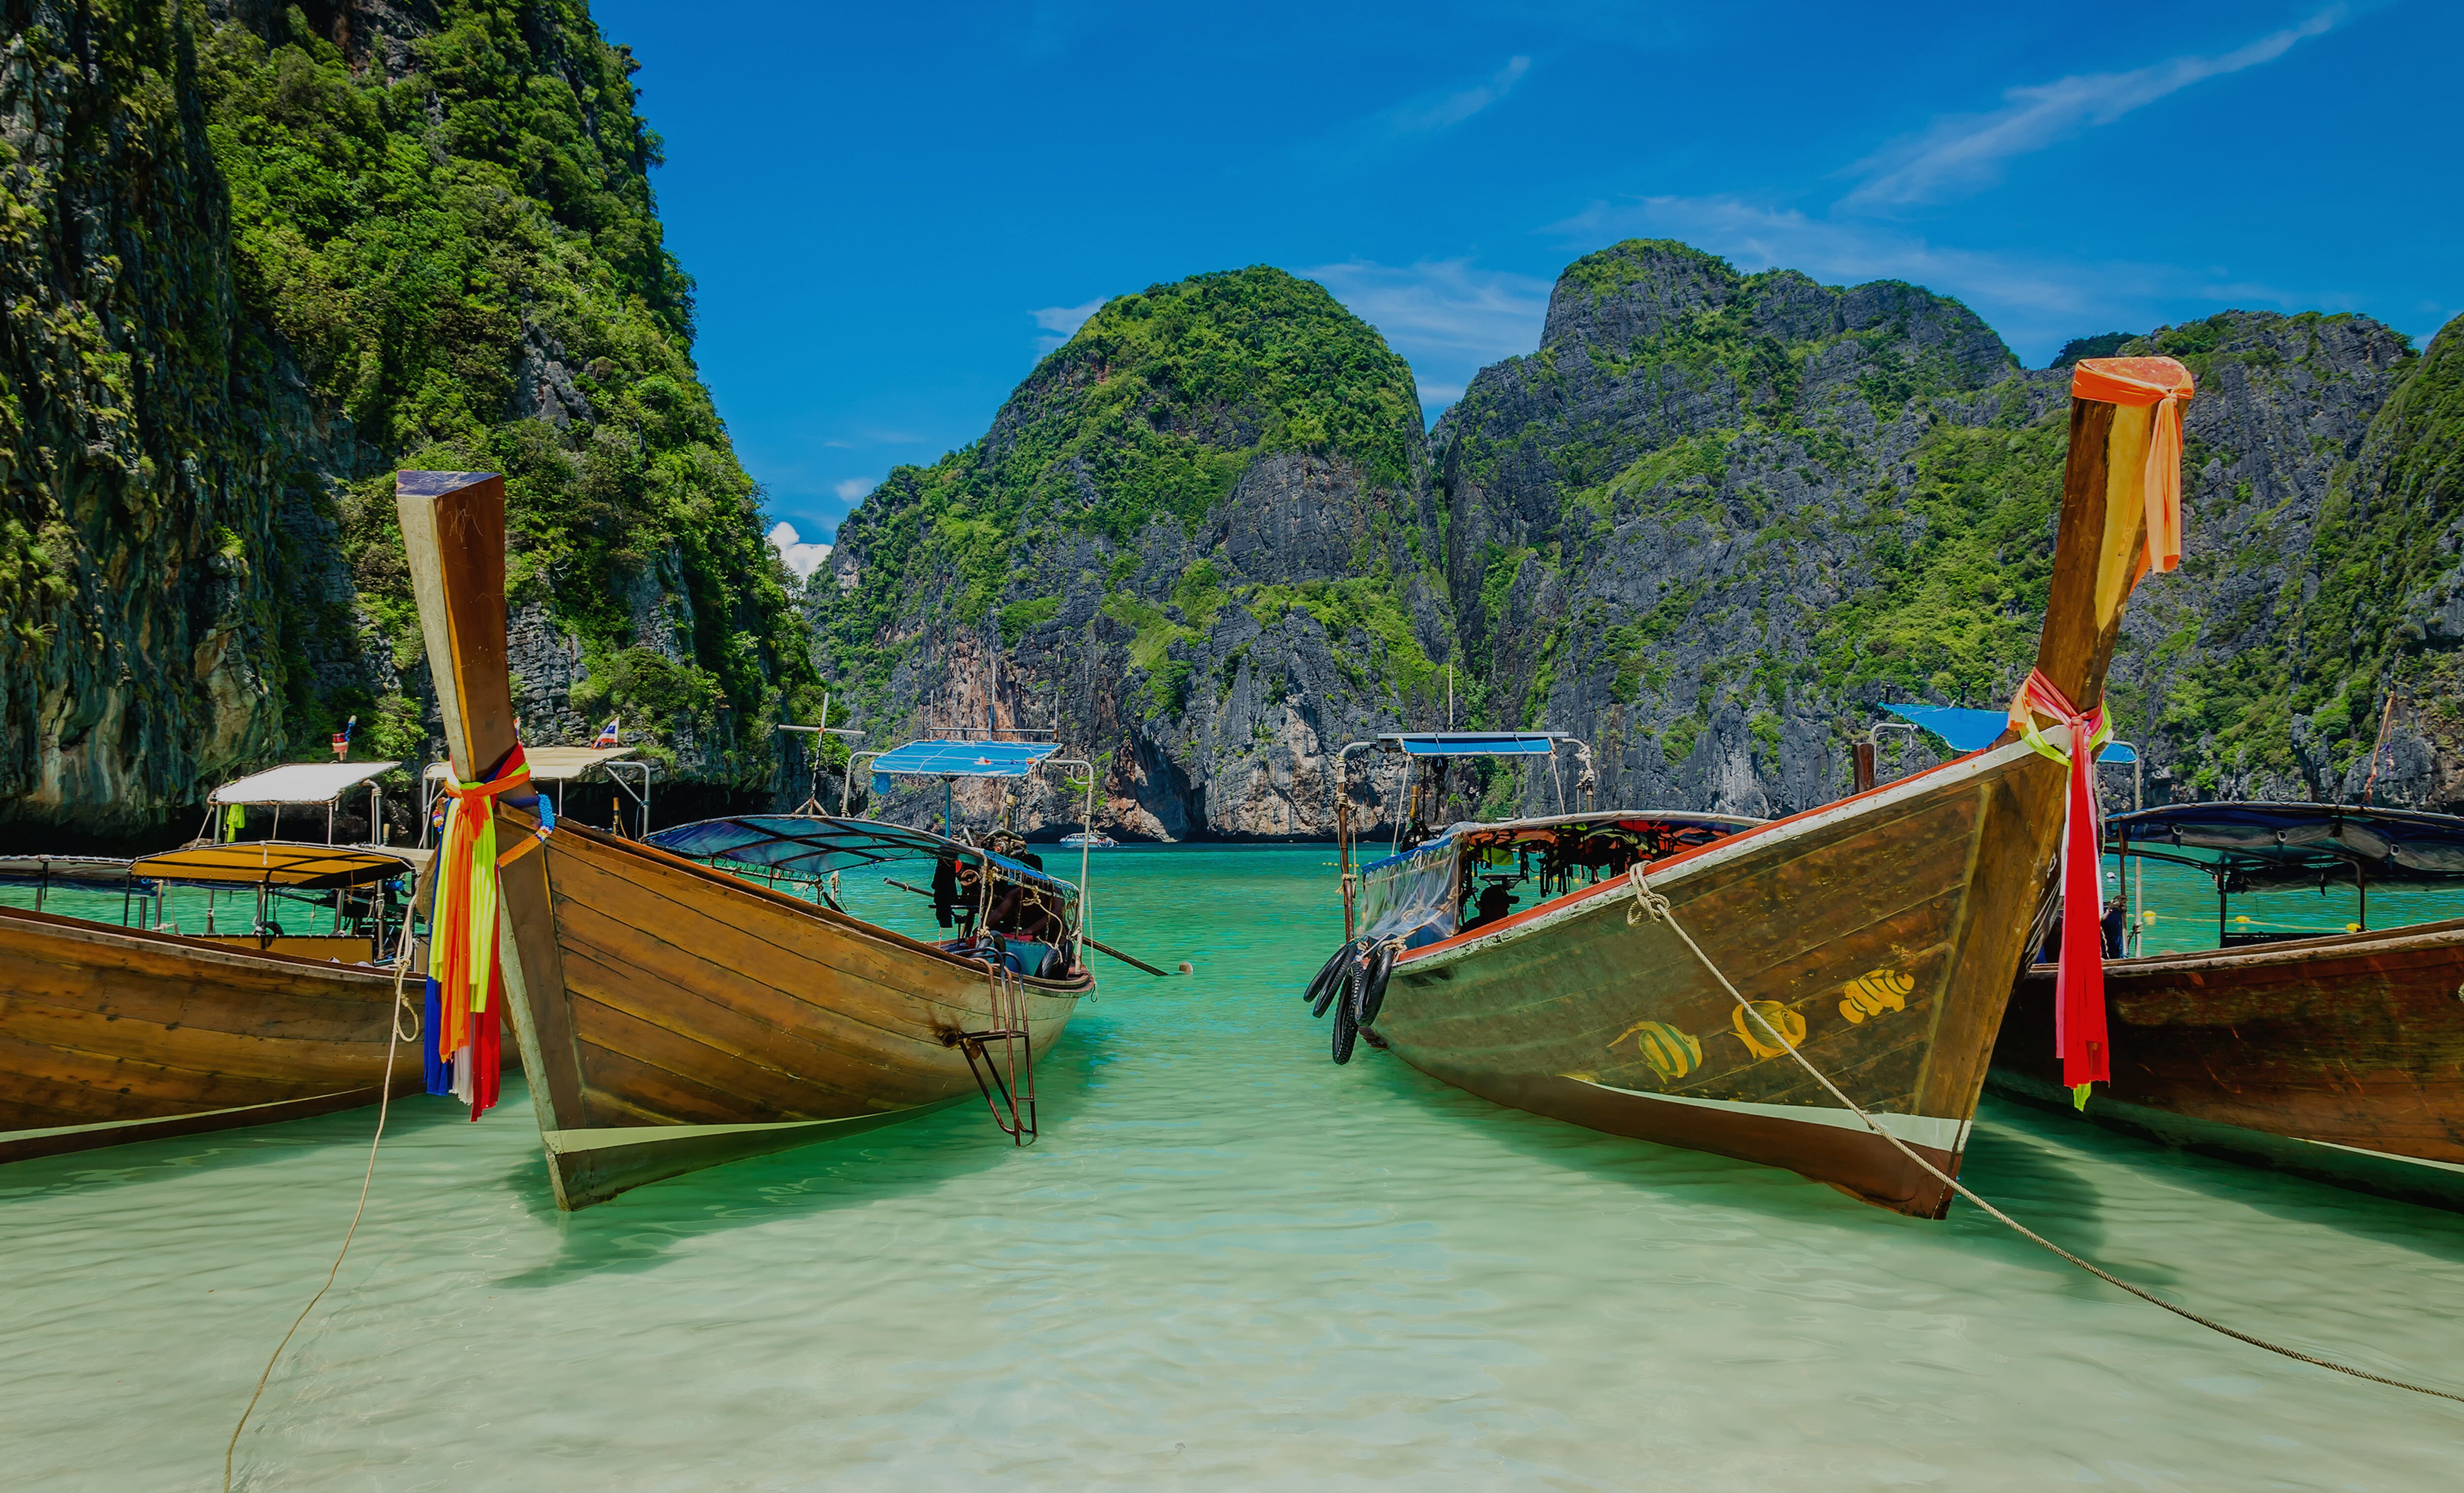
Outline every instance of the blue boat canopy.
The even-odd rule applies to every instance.
[[[2305,802],[2230,801],[2163,806],[2107,820],[2108,849],[2178,861],[2257,885],[2302,884],[2359,868],[2374,880],[2464,881],[2464,818],[2403,809]]]
[[[1573,739],[1564,733],[1511,733],[1434,732],[1384,734],[1375,738],[1386,749],[1416,757],[1476,757],[1550,756],[1559,741]]]
[[[646,842],[669,852],[693,859],[752,867],[801,879],[817,880],[836,871],[902,861],[951,859],[961,865],[989,866],[999,878],[1046,888],[1074,902],[1076,888],[1025,864],[925,831],[866,821],[792,815],[752,815],[700,821],[653,833]]]
[[[1055,743],[937,740],[910,742],[883,754],[870,762],[870,771],[878,775],[908,776],[998,778],[1025,777],[1036,764],[1060,750]]]
[[[1910,704],[1884,703],[1881,708],[1937,736],[1961,754],[1991,747],[2010,725],[2005,712]],[[2128,743],[2108,742],[2098,755],[2101,762],[2127,763],[2139,760],[2136,751]]]

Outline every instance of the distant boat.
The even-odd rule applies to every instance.
[[[2186,864],[2212,876],[2218,890],[2218,948],[2103,961],[2114,1081],[2086,1100],[2085,1118],[2183,1147],[2387,1196],[2464,1210],[2464,919],[2323,934],[2253,929],[2227,920],[2230,894],[2266,888],[2351,889],[2354,925],[2366,925],[2369,887],[2444,885],[2464,891],[2464,819],[2412,811],[2316,803],[2212,802],[2156,808],[2109,821],[2107,848],[2125,857]],[[2055,965],[2035,964],[2019,978],[1993,1056],[1988,1087],[2013,1098],[2073,1112],[2051,1061]]]
[[[1897,1212],[1941,1218],[1951,1190],[1829,1096],[1792,1048],[1923,1160],[1955,1177],[1996,1031],[2066,828],[2065,804],[2087,767],[2049,758],[2013,728],[2000,744],[1778,822],[1672,835],[1679,815],[1579,816],[1563,838],[1544,821],[1462,827],[1358,872],[1359,905],[1346,931],[1379,947],[1373,964],[1332,998],[1367,1034],[1425,1072],[1501,1103],[1603,1131],[1786,1167]],[[2098,708],[2127,596],[2150,561],[2168,566],[2178,546],[2178,412],[2189,375],[2169,359],[2084,360],[2076,370],[2057,538],[2036,666],[2017,712],[2049,752],[2079,755],[2072,725]],[[1534,902],[1481,916],[1474,890],[1485,874],[1473,850],[1512,861]],[[1749,1005],[1739,1004],[1623,875],[1590,877],[1634,866]],[[1406,763],[1479,751],[1431,733],[1382,738]],[[1355,875],[1343,849],[1348,912]]]
[[[1118,843],[1108,835],[1100,831],[1071,833],[1063,837],[1059,842],[1063,846],[1077,847],[1115,847]]]
[[[133,861],[40,857],[0,859],[0,883],[31,889],[37,908],[0,907],[0,1162],[315,1115],[377,1102],[396,1007],[394,975],[371,962],[392,957],[404,937],[413,859],[400,850],[275,841],[199,845]],[[121,896],[121,923],[61,914],[57,892]],[[173,888],[204,892],[221,906],[184,928],[165,919],[164,892]],[[395,1055],[393,1093],[416,1093],[423,1080],[417,1053],[406,1046]],[[341,764],[297,764],[332,772]]]
[[[1034,1135],[1033,1067],[1096,984],[1083,964],[1079,889],[1003,856],[918,830],[822,814],[738,816],[673,827],[637,842],[561,821],[541,839],[537,795],[510,786],[473,801],[497,826],[505,1008],[523,1062],[559,1207],[578,1210],[639,1185],[735,1159],[854,1133],[979,1096],[1017,1141]],[[499,780],[517,752],[507,660],[503,481],[492,473],[402,472],[396,495],[453,774],[472,785]],[[932,860],[950,939],[927,943],[839,911],[831,887],[837,872],[904,858]],[[1051,743],[929,742],[874,757],[874,774],[1018,778],[1055,758]]]

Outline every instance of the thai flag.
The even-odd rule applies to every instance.
[[[332,735],[330,744],[338,761],[346,758],[352,735],[356,725],[356,714],[347,718],[344,730]]]
[[[594,747],[603,748],[614,747],[620,745],[619,718],[613,718],[600,731],[593,743]]]

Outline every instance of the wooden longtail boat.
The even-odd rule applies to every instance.
[[[388,955],[403,933],[401,906],[387,889],[407,875],[406,859],[385,850],[264,842],[200,845],[133,862],[87,863],[73,869],[81,890],[119,893],[131,927],[22,909],[0,908],[0,1162],[313,1115],[377,1102],[396,1007],[392,973],[352,962]],[[185,935],[162,921],[160,891],[165,884],[242,891],[241,932]],[[318,909],[315,933],[276,933],[267,911],[269,894],[278,916],[328,898],[334,924]],[[420,1066],[407,1052],[396,1061],[394,1093],[416,1091]]]
[[[2415,812],[2324,804],[2220,802],[2166,807],[2116,818],[2108,826],[2108,847],[2125,857],[2190,864],[2216,879],[2220,948],[2105,960],[2102,970],[2113,1052],[2112,1083],[2087,1099],[2084,1117],[2119,1131],[2386,1196],[2464,1210],[2464,918],[2374,931],[2365,928],[2368,886],[2438,883],[2464,889],[2464,820]],[[2074,1113],[2050,1057],[2056,967],[2039,963],[2019,978],[1992,1059],[1988,1087],[2013,1098]],[[2311,938],[2247,931],[2226,919],[2226,897],[2238,890],[2347,884],[2359,894],[2353,932]]]
[[[645,1183],[722,1162],[856,1132],[983,1093],[984,1066],[1031,1068],[1095,984],[1077,956],[1074,925],[1058,940],[1068,955],[1042,974],[1001,969],[998,944],[982,957],[906,936],[660,847],[559,823],[537,850],[504,864],[499,888],[504,999],[530,1087],[560,1207],[577,1210]],[[517,746],[506,663],[503,484],[495,473],[404,472],[398,476],[398,504],[453,772],[466,783],[490,779]],[[737,864],[760,874],[759,844],[892,827],[798,815],[730,822]],[[947,840],[935,840],[956,873],[1020,885],[1026,868]],[[534,833],[534,818],[497,796],[490,803],[508,841]]]
[[[1369,1030],[1415,1067],[1496,1102],[1605,1131],[1785,1167],[1901,1213],[1940,1218],[1952,1194],[1830,1098],[1775,1037],[1782,1037],[1917,1153],[1955,1176],[2003,1009],[2063,833],[2072,769],[2020,738],[1825,806],[1647,861],[1647,879],[1761,1019],[1750,1019],[1664,923],[1628,920],[1638,893],[1624,879],[1580,887],[1507,916],[1398,951]],[[2126,598],[2149,562],[2167,567],[2178,551],[2178,412],[2189,376],[2171,360],[2086,360],[2076,376],[2057,549],[2035,673],[2023,692],[2044,739],[2065,754],[2093,725]]]

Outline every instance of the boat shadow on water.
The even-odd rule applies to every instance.
[[[2079,1282],[2083,1290],[2106,1287],[2008,1230],[1964,1200],[1954,1202],[1947,1221],[1940,1222],[1877,1209],[1845,1192],[1779,1168],[1603,1132],[1489,1103],[1397,1063],[1376,1065],[1381,1083],[1441,1126],[1469,1133],[1591,1182],[1628,1190],[1641,1202],[1682,1210],[1716,1210],[1727,1229],[1741,1212],[1753,1215],[1752,1228],[1781,1235],[1829,1230],[1900,1245],[1991,1251],[2001,1261]],[[2029,1111],[1987,1097],[1970,1138],[1960,1179],[2010,1215],[2077,1253],[2094,1260],[2110,1240],[2097,1167],[2036,1136]],[[2145,1284],[2169,1285],[2175,1272],[2143,1264],[2134,1278]]]
[[[2027,1185],[2033,1170],[2051,1162],[2091,1180],[2127,1176],[2131,1191],[2144,1197],[2167,1189],[2194,1195],[2202,1214],[2219,1204],[2423,1255],[2446,1262],[2464,1265],[2464,1234],[2453,1212],[2381,1197],[2221,1156],[2212,1156],[1988,1096],[1981,1106],[1972,1164],[1961,1179],[2024,1222],[2068,1219],[2072,1197],[2039,1192]],[[2053,1229],[2039,1229],[2071,1248],[2088,1253]]]
[[[303,1164],[308,1152],[330,1149],[355,1187],[377,1122],[376,1105],[325,1114],[32,1158],[0,1165],[0,1204],[18,1197],[170,1182],[185,1174],[218,1172],[277,1163]],[[416,1093],[395,1097],[385,1115],[386,1149],[412,1135],[425,1135],[470,1124],[467,1105]]]
[[[586,1276],[638,1272],[657,1267],[680,1245],[737,1228],[772,1225],[964,1186],[999,1169],[1033,1159],[1037,1147],[1017,1147],[996,1127],[981,1096],[971,1093],[924,1114],[863,1133],[722,1164],[644,1186],[585,1211],[560,1211],[544,1164],[535,1150],[500,1175],[530,1219],[557,1233],[554,1258],[499,1278],[493,1285],[543,1288]],[[1103,1023],[1076,1023],[1058,1048],[1038,1065],[1036,1078],[1042,1146],[1051,1146],[1084,1107],[1090,1077],[1105,1059]]]

